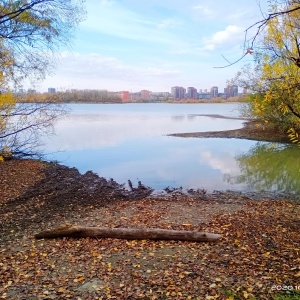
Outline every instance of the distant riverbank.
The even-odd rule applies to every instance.
[[[290,141],[287,134],[279,131],[275,128],[258,121],[245,121],[243,128],[231,130],[217,131],[200,132],[186,133],[178,133],[170,134],[167,136],[181,137],[186,138],[190,137],[199,138],[227,138],[244,139],[261,141],[272,142],[281,142],[290,143]],[[210,115],[204,114],[206,115],[197,115],[206,117],[217,118],[232,119],[247,120],[242,118],[235,118],[212,114]]]
[[[143,99],[139,98],[133,99],[128,99],[124,100],[119,97],[117,97],[115,93],[110,94],[110,96],[94,93],[88,92],[87,93],[81,91],[82,93],[77,94],[61,92],[58,92],[54,94],[50,94],[46,93],[42,94],[38,94],[18,95],[15,100],[20,103],[45,103],[78,104],[136,104],[159,103],[182,104],[193,104],[216,103],[240,103],[245,102],[245,96],[240,96],[232,97],[225,99],[220,97],[216,98],[206,99],[175,99],[171,98],[157,99]]]

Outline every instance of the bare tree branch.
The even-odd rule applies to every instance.
[[[213,67],[216,68],[226,68],[231,66],[242,60],[248,53],[246,52],[243,56],[234,62],[231,63],[222,55],[224,59],[228,62],[229,62],[229,64],[224,66],[218,67]]]
[[[247,40],[247,36],[249,31],[256,26],[258,26],[254,36],[249,40],[251,40],[251,44],[249,48],[248,47],[247,52],[238,59],[235,61],[224,66],[218,67],[213,67],[216,68],[224,68],[229,67],[237,63],[243,59],[249,52],[248,51],[250,49],[254,49],[254,45],[256,40],[265,27],[272,19],[280,17],[286,15],[288,15],[296,11],[300,10],[300,4],[294,3],[298,5],[297,6],[293,8],[280,11],[269,14],[263,19],[259,21],[258,21],[250,26],[245,30],[245,36],[244,47],[245,45]],[[296,65],[300,67],[300,60],[299,58],[299,63],[295,58],[291,57],[286,57],[286,59],[288,59],[293,60],[296,64]],[[300,53],[299,44],[296,36],[295,34],[296,39],[299,56],[300,57]],[[228,63],[228,60],[222,55],[222,56]],[[289,51],[288,47],[286,51]],[[284,46],[287,47],[287,45]]]
[[[252,39],[252,42],[251,47],[253,47],[255,41],[264,26],[267,25],[268,22],[273,19],[283,15],[289,14],[296,11],[300,9],[300,5],[296,7],[295,8],[277,12],[269,14],[268,15],[266,18],[255,23],[248,27],[245,31],[246,35],[249,30],[257,25],[259,25],[255,35]]]

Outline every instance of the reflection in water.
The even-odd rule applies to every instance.
[[[171,119],[174,121],[181,121],[185,120],[185,117],[187,116],[183,115],[173,115],[175,116],[171,116]]]
[[[211,118],[207,117],[193,116],[193,118],[186,118],[196,108],[190,107],[189,113],[185,115],[172,110],[173,106],[167,106],[168,110],[162,110],[160,114],[150,112],[146,110],[142,111],[137,114],[130,112],[125,113],[120,110],[121,105],[112,105],[110,111],[106,105],[99,104],[94,106],[94,110],[87,113],[79,109],[74,111],[64,119],[56,123],[55,128],[56,136],[51,138],[51,142],[47,143],[47,151],[52,152],[58,149],[70,151],[71,150],[97,149],[114,146],[117,147],[130,140],[137,138],[142,140],[146,137],[157,137],[169,134],[176,133],[193,132],[236,129],[242,126],[243,121],[237,120]],[[137,107],[143,107],[143,104],[136,104]],[[105,111],[102,110],[105,106]]]
[[[300,165],[299,148],[294,145],[258,143],[247,152],[237,156],[236,157],[241,174],[236,176],[228,174],[225,177],[228,183],[237,184],[246,183],[249,189],[259,191],[273,191],[300,194]]]
[[[243,120],[222,119],[209,117],[206,115],[224,115],[230,117],[238,117],[233,112],[233,104],[181,105],[164,104],[94,105],[71,105],[72,113],[55,124],[56,135],[45,141],[45,151],[51,154],[46,157],[50,160],[56,160],[71,167],[77,167],[81,173],[91,170],[106,178],[111,177],[122,184],[129,179],[134,183],[138,180],[156,189],[162,189],[169,185],[174,187],[193,188],[204,188],[209,191],[218,190],[261,191],[285,191],[299,193],[300,189],[299,162],[299,150],[285,145],[279,145],[270,149],[263,143],[258,144],[254,141],[235,139],[205,139],[181,138],[166,136],[171,133],[224,130],[235,129],[242,126]]]

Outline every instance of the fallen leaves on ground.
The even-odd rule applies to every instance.
[[[33,240],[32,235],[46,226],[53,226],[53,220],[45,220],[41,223],[27,223],[26,231],[21,225],[22,218],[18,211],[12,212],[7,216],[7,210],[2,202],[0,219],[12,222],[2,223],[2,227],[7,234],[1,236],[0,259],[0,299],[272,299],[274,286],[300,286],[300,235],[299,201],[267,200],[255,201],[238,199],[234,202],[220,202],[187,198],[169,199],[146,198],[142,200],[134,201],[127,200],[113,202],[100,206],[90,205],[75,218],[70,219],[79,225],[139,227],[152,227],[187,230],[198,230],[222,234],[222,239],[214,243],[198,243],[171,241],[164,241],[101,239],[84,238],[80,239],[65,238],[49,240]],[[63,214],[52,217],[61,223],[70,221]],[[77,216],[77,210],[82,208],[74,206],[74,215]],[[44,208],[40,205],[35,213]],[[16,225],[11,227],[15,216]]]

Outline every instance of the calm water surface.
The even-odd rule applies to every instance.
[[[46,150],[49,154],[47,159],[56,160],[71,167],[77,167],[81,173],[91,170],[106,178],[113,178],[120,183],[127,183],[128,178],[135,184],[139,181],[158,190],[166,187],[203,188],[210,190],[266,191],[289,192],[300,193],[300,174],[299,153],[297,148],[282,144],[274,145],[267,143],[260,143],[253,141],[233,139],[207,139],[170,137],[166,134],[175,133],[209,131],[234,129],[242,127],[243,121],[200,116],[200,114],[218,114],[229,117],[238,117],[237,104],[70,104],[71,113],[66,117],[58,122],[55,127],[56,135],[50,139],[46,141]]]

